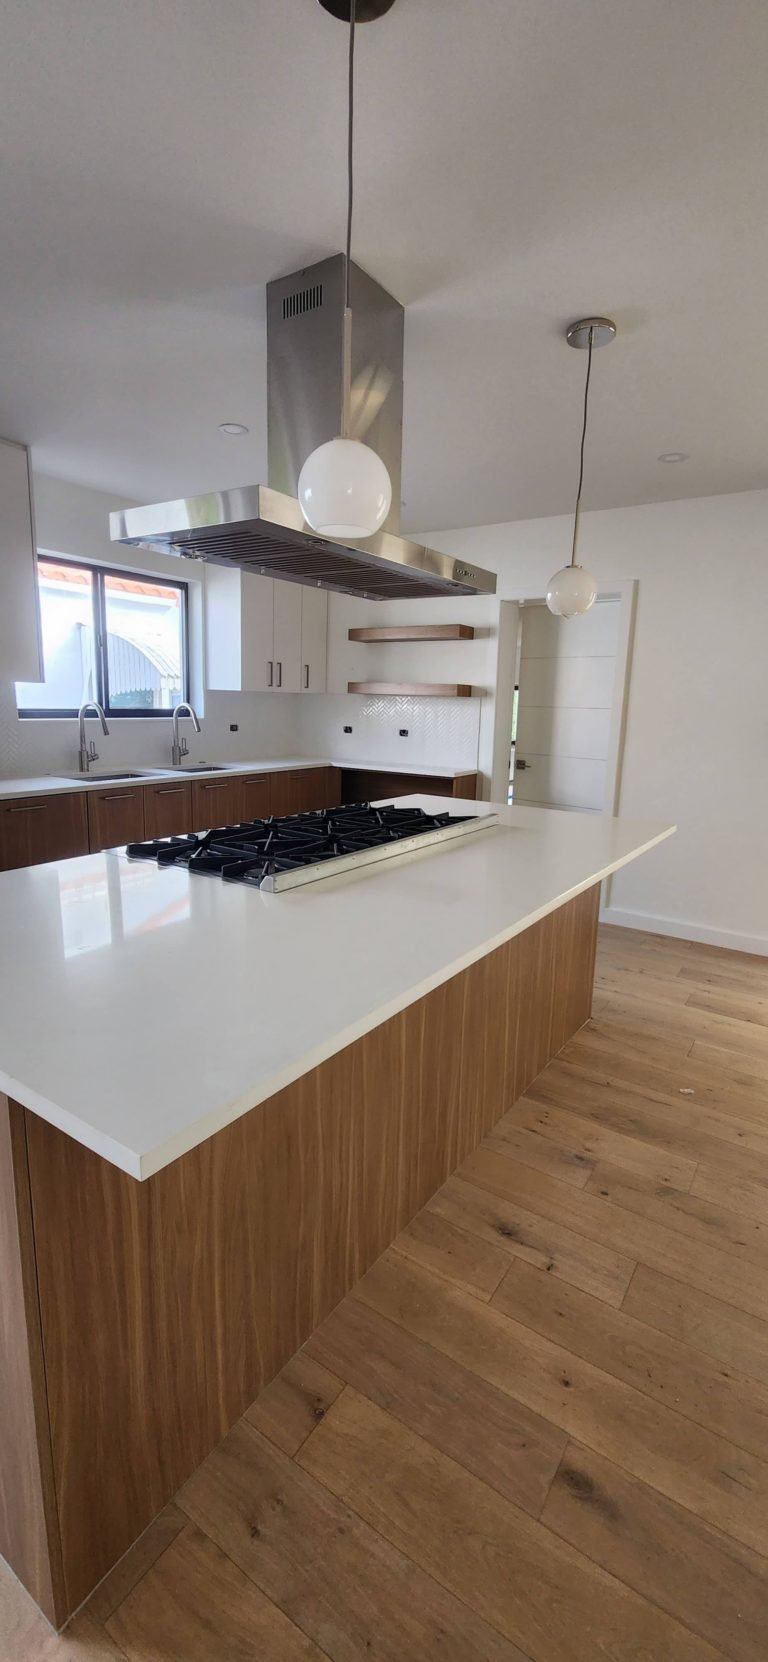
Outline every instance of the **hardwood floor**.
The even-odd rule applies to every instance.
[[[768,1624],[768,961],[659,937],[602,929],[593,1016],[261,1395],[57,1639],[8,1572],[0,1573],[1,1662],[359,1662],[740,1662],[766,1662]]]

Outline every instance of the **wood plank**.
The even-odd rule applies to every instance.
[[[508,1142],[522,1163],[530,1163],[515,1148],[515,1138],[507,1134],[519,1128],[548,1141],[585,1165],[584,1186],[598,1162],[607,1162],[654,1179],[657,1183],[683,1190],[690,1189],[698,1162],[693,1158],[655,1147],[636,1135],[619,1132],[603,1122],[595,1122],[569,1108],[562,1108],[535,1100],[536,1081],[530,1095],[519,1100],[494,1130],[493,1139]],[[541,1091],[547,1089],[548,1069],[540,1086]],[[554,1169],[550,1175],[560,1175]]]
[[[735,1053],[742,1059],[754,1058],[762,1068],[768,1066],[768,1033],[763,1027],[731,1017],[698,1010],[688,1004],[672,1007],[662,1000],[656,1001],[635,996],[628,991],[623,997],[611,995],[601,1004],[601,1020],[611,1019],[631,1026],[639,1036],[646,1033],[660,1039],[671,1034],[675,1039],[688,1037],[689,1043],[699,1039]]]
[[[435,1212],[425,1209],[394,1239],[397,1250],[479,1297],[488,1299],[506,1273],[509,1261],[507,1252],[500,1246],[456,1226]]]
[[[529,1087],[528,1097],[551,1108],[566,1109],[602,1126],[651,1145],[653,1150],[682,1158],[690,1163],[706,1157],[747,1173],[753,1170],[755,1154],[764,1160],[768,1170],[768,1132],[752,1121],[699,1105],[689,1106],[687,1098],[680,1095],[674,1104],[648,1099],[614,1081],[601,1084],[570,1071],[556,1062]],[[610,1143],[606,1140],[603,1145],[607,1152]]]
[[[628,1471],[757,1551],[768,1552],[768,1464],[713,1432],[702,1427],[495,1309],[431,1277],[427,1272],[385,1253],[352,1295],[478,1374],[557,1424],[573,1438],[622,1465]],[[309,1438],[301,1455],[313,1445]]]
[[[487,1243],[497,1243],[504,1256],[505,1271],[511,1256],[533,1264],[552,1275],[616,1306],[621,1304],[632,1277],[636,1261],[551,1220],[542,1218],[523,1207],[502,1199],[456,1177],[449,1180],[430,1203],[429,1211],[461,1230],[470,1231]],[[447,1265],[433,1266],[424,1254],[419,1259],[427,1268],[435,1267],[447,1274]],[[460,1286],[464,1278],[454,1277]]]
[[[178,1498],[182,1509],[273,1602],[335,1662],[401,1662],[411,1657],[423,1662],[527,1662],[520,1652],[416,1566],[331,1493],[246,1423],[241,1422],[190,1479]]]
[[[734,1445],[754,1453],[763,1464],[768,1453],[768,1390],[733,1369],[726,1378],[719,1364],[702,1353],[648,1325],[624,1309],[619,1311],[573,1288],[558,1286],[539,1270],[519,1262],[512,1267],[492,1300],[493,1307],[662,1404],[668,1405],[706,1429],[711,1429]]]
[[[178,1662],[251,1662],[320,1662],[324,1654],[209,1538],[190,1524],[109,1620],[106,1627],[130,1662]]]
[[[716,1202],[730,1213],[735,1213],[745,1219],[756,1220],[765,1228],[765,1235],[768,1242],[768,1166],[757,1173],[754,1178],[733,1175],[703,1161],[698,1167],[691,1193],[704,1199]]]
[[[718,1647],[735,1662],[764,1662],[766,1618],[768,1606],[768,1562],[716,1530],[592,1451],[571,1442],[542,1512],[542,1522],[609,1572]]]
[[[507,1501],[355,1392],[344,1392],[325,1422],[301,1449],[300,1462],[434,1579],[451,1588],[489,1623],[540,1662],[594,1662],[598,1648],[614,1662],[635,1662],[639,1654],[659,1659],[713,1658],[718,1652],[557,1539]]]
[[[553,1221],[566,1223],[570,1228],[665,1274],[674,1266],[675,1277],[764,1319],[768,1319],[768,1284],[763,1270],[716,1247],[692,1240],[676,1230],[635,1215],[601,1197],[562,1184],[483,1147],[468,1157],[459,1172],[465,1179]]]
[[[716,1014],[763,1027],[768,1027],[768,999],[748,995],[745,991],[741,992],[720,990],[688,994],[687,1007]]]
[[[743,1217],[694,1193],[681,1193],[665,1186],[642,1190],[625,1182],[623,1172],[607,1164],[597,1167],[587,1187],[589,1192],[611,1200],[616,1206],[623,1206],[638,1215],[680,1231],[693,1239],[710,1243],[748,1262],[768,1268],[768,1227],[751,1218]],[[727,1184],[727,1172],[723,1172],[722,1182]],[[713,1187],[716,1192],[718,1187],[715,1180]],[[764,1197],[768,1204],[768,1190]]]
[[[635,1272],[623,1305],[627,1312],[719,1360],[726,1370],[737,1369],[768,1386],[768,1321],[757,1318],[717,1298],[640,1264]]]
[[[343,1381],[302,1350],[291,1359],[271,1383],[264,1389],[246,1412],[246,1419],[287,1454],[294,1455],[343,1388]]]
[[[416,696],[450,698],[470,698],[474,690],[470,684],[451,683],[387,682],[375,681],[348,681],[347,693],[359,693],[386,696]]]
[[[489,1134],[486,1143],[510,1154],[521,1162],[579,1188],[585,1187],[597,1163],[597,1156],[583,1147],[568,1146],[566,1141],[560,1142],[541,1133],[526,1121],[537,1118],[537,1112],[529,1109],[519,1124],[509,1112]],[[540,1117],[546,1111],[538,1110]]]
[[[751,1075],[762,1083],[763,1089],[768,1081],[768,1056],[756,1055],[752,1046],[750,1055],[746,1058],[740,1048],[732,1049],[696,1038],[691,1048],[691,1055],[710,1069],[730,1078],[739,1067],[748,1066]]]
[[[474,627],[455,623],[423,624],[360,628],[349,628],[348,637],[350,641],[366,642],[409,641],[435,641],[472,640],[475,635]]]
[[[617,1082],[654,1100],[667,1100],[677,1104],[683,1092],[693,1091],[692,1102],[715,1108],[722,1113],[736,1112],[760,1121],[764,1130],[768,1124],[765,1082],[746,1065],[734,1064],[731,1056],[727,1072],[701,1062],[691,1051],[659,1060],[641,1043],[637,1046],[625,1044],[624,1033],[606,1028],[597,1034],[588,1022],[563,1049],[558,1060],[583,1076]]]
[[[434,1192],[589,1011],[599,891],[596,885],[414,1004],[140,1185],[32,1113],[26,1115],[38,1280],[52,1432],[52,1453],[68,1610],[76,1608],[331,1309]]]
[[[358,1300],[347,1298],[308,1341],[309,1353],[390,1414],[529,1513],[538,1517],[566,1444],[565,1434],[540,1416],[421,1341]]]
[[[44,1363],[37,1292],[26,1142],[23,1111],[0,1095],[0,1394],[2,1426],[0,1449],[0,1551],[53,1624],[63,1617],[63,1579],[54,1487]]]

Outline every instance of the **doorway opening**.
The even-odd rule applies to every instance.
[[[635,582],[622,585],[622,591],[603,594],[588,613],[568,620],[552,615],[543,601],[525,601],[520,607],[517,667],[512,708],[508,802],[582,812],[613,814],[617,810],[636,592]]]

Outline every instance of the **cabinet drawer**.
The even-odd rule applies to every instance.
[[[237,822],[243,818],[243,796],[240,777],[213,780],[193,780],[192,785],[192,822],[190,829],[199,831]]]
[[[142,787],[122,788],[118,787],[87,793],[89,842],[91,852],[120,846],[130,841],[141,841],[144,837],[144,795]]]
[[[5,870],[86,854],[89,848],[85,792],[54,794],[13,800],[0,804],[0,869]]]
[[[325,768],[307,768],[299,770],[274,773],[272,788],[272,812],[277,815],[290,815],[336,805],[339,799],[339,792],[331,787],[331,775],[337,771]]]
[[[242,778],[240,782],[242,790],[242,817],[246,820],[268,818],[273,811],[273,792],[272,787],[273,775],[255,775]]]
[[[190,782],[169,782],[144,787],[145,838],[166,837],[188,833],[192,826],[192,787]]]

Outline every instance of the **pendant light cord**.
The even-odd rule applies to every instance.
[[[348,63],[347,195],[347,215],[345,265],[343,338],[342,347],[342,391],[341,434],[343,438],[350,438],[351,410],[351,361],[352,339],[351,288],[351,254],[354,184],[353,165],[354,111],[354,67],[356,12],[356,0],[351,0]]]
[[[589,330],[588,359],[584,393],[583,420],[580,445],[580,460],[579,477],[575,510],[572,553],[570,564],[572,568],[575,563],[579,527],[584,470],[585,442],[587,429],[589,392],[591,373],[594,331],[591,325]]]
[[[351,0],[348,65],[348,130],[347,153],[347,181],[348,185],[345,284],[345,308],[350,308],[350,275],[353,205],[353,148],[354,126],[354,70],[356,11],[356,0]]]

